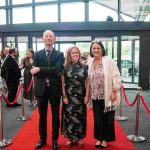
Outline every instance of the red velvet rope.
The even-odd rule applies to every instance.
[[[10,105],[12,105],[16,103],[18,99],[18,97],[22,87],[22,85],[19,85],[16,96],[15,100],[13,102],[9,102],[8,98],[7,100],[3,94],[2,96],[3,98],[6,102],[7,103]]]
[[[128,106],[133,106],[135,103],[137,99],[137,94],[133,102],[131,103],[129,103],[129,102],[126,95],[124,88],[124,86],[121,86],[122,91],[124,96],[125,101]]]
[[[140,98],[145,109],[148,114],[150,114],[150,111],[147,106],[142,95],[140,95]]]
[[[29,92],[31,89],[33,84],[33,80],[31,80],[29,87],[26,89],[23,85],[23,87],[25,91],[25,92]]]

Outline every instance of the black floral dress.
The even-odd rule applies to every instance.
[[[26,57],[23,62],[24,67],[23,65],[24,69],[24,85],[25,89],[29,89],[28,88],[32,79],[32,75],[30,71],[31,67],[32,69],[33,63],[30,63],[28,59]],[[33,85],[29,92],[25,91],[24,92],[24,98],[28,100],[33,100],[33,92],[32,91]]]
[[[86,106],[84,103],[85,93],[86,95],[85,81],[87,77],[87,67],[84,65],[77,64],[73,64],[69,69],[64,70],[64,71],[65,89],[66,93],[69,103],[70,104],[63,104],[62,113],[62,132],[64,135],[64,137],[72,140],[76,140],[83,139],[86,135]]]

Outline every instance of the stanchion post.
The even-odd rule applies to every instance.
[[[4,139],[3,126],[3,118],[2,105],[2,96],[0,93],[0,148],[3,147],[7,146],[7,145],[11,144],[11,140],[6,140]]]
[[[17,118],[18,121],[21,121],[19,120],[24,121],[28,120],[25,116],[24,104],[23,93],[23,87],[22,87],[20,92],[20,96],[22,105],[22,116],[18,117]],[[20,86],[24,85],[22,84],[22,80],[20,80]]]
[[[145,137],[138,135],[139,120],[139,111],[140,101],[140,97],[141,93],[140,95],[141,87],[138,87],[137,92],[137,99],[136,112],[136,116],[135,131],[135,135],[131,135],[127,136],[128,139],[133,142],[142,142],[146,140]]]
[[[122,89],[120,89],[120,94],[121,98],[119,106],[119,116],[116,116],[115,119],[119,121],[126,121],[127,119],[127,117],[123,116],[122,115],[122,102],[123,98]]]

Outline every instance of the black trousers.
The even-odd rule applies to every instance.
[[[18,88],[19,81],[15,81],[17,82],[6,82],[8,90],[8,98],[9,102],[13,102],[15,100],[16,96],[16,95]]]
[[[44,95],[39,97],[40,96],[36,97],[38,103],[39,115],[39,130],[40,138],[44,140],[48,139],[47,138],[47,113],[48,107],[48,103],[49,101],[51,105],[52,121],[52,140],[53,142],[57,141],[57,140],[59,136],[59,132],[60,122],[59,114],[60,98],[62,96],[57,96],[57,93],[51,93],[51,89],[50,91],[49,87],[46,87],[46,89]]]
[[[115,136],[114,119],[115,111],[111,111],[104,113],[104,111],[105,105],[104,100],[93,100],[93,105],[94,121],[94,138],[98,140],[102,141],[104,140],[110,142],[108,141],[113,141],[115,140]]]

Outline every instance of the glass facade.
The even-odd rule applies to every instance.
[[[129,4],[124,0],[119,1],[117,0],[108,0],[104,1],[100,0],[56,0],[0,0],[0,26],[6,25],[10,26],[14,24],[14,31],[10,31],[2,32],[0,36],[0,39],[5,39],[0,41],[0,46],[1,50],[5,45],[11,46],[15,46],[18,48],[20,55],[20,59],[25,56],[27,48],[33,48],[34,52],[44,48],[43,42],[41,37],[42,33],[45,28],[53,27],[52,25],[54,24],[54,28],[56,32],[56,41],[55,48],[65,53],[68,48],[73,45],[77,45],[80,49],[82,53],[89,52],[90,44],[92,40],[98,40],[102,41],[106,50],[107,55],[115,60],[119,67],[124,82],[135,83],[139,83],[139,57],[141,48],[140,45],[140,41],[143,34],[139,29],[138,32],[132,32],[131,28],[129,32],[128,29],[124,30],[123,28],[118,30],[119,26],[116,26],[116,29],[108,26],[109,30],[101,25],[107,21],[113,21],[113,23],[132,22],[150,22],[150,0],[141,1],[143,0],[131,0]],[[23,28],[21,32],[17,28],[18,24],[22,24],[30,25],[26,28]],[[79,28],[85,23],[85,28]],[[33,25],[37,25],[34,31]],[[68,25],[71,23],[72,27]],[[134,29],[138,28],[136,25]],[[146,33],[147,35],[150,33]]]
[[[108,0],[104,1],[98,0],[82,0],[84,1],[76,0],[70,0],[72,1],[64,0],[10,0],[4,1],[6,0],[1,0],[0,3],[0,15],[3,17],[0,17],[0,25],[7,24],[31,23],[38,22],[36,23],[55,22],[72,22],[99,21],[110,21],[110,17],[112,22],[113,21],[145,21],[149,22],[150,20],[150,4],[149,6],[150,1],[148,0],[143,1],[141,0],[131,0],[130,3],[127,3],[126,0],[121,0],[119,4],[118,5],[118,0]],[[13,21],[8,21],[11,20],[11,17]],[[20,19],[20,18],[24,18],[25,19]],[[119,18],[118,16],[119,13]]]
[[[82,23],[85,19],[85,15],[84,4],[83,2],[78,2],[80,3],[65,3],[61,5],[61,22],[76,22],[81,21]]]
[[[32,23],[32,7],[24,7],[22,8],[14,8],[13,11],[13,24],[29,23]]]
[[[0,9],[0,24],[2,25],[6,24],[6,10],[4,9]]]
[[[49,22],[58,22],[58,6],[54,4],[55,5],[50,5],[46,6],[48,5],[36,6],[35,9],[35,15],[36,13],[35,17],[35,21],[36,23]]]

